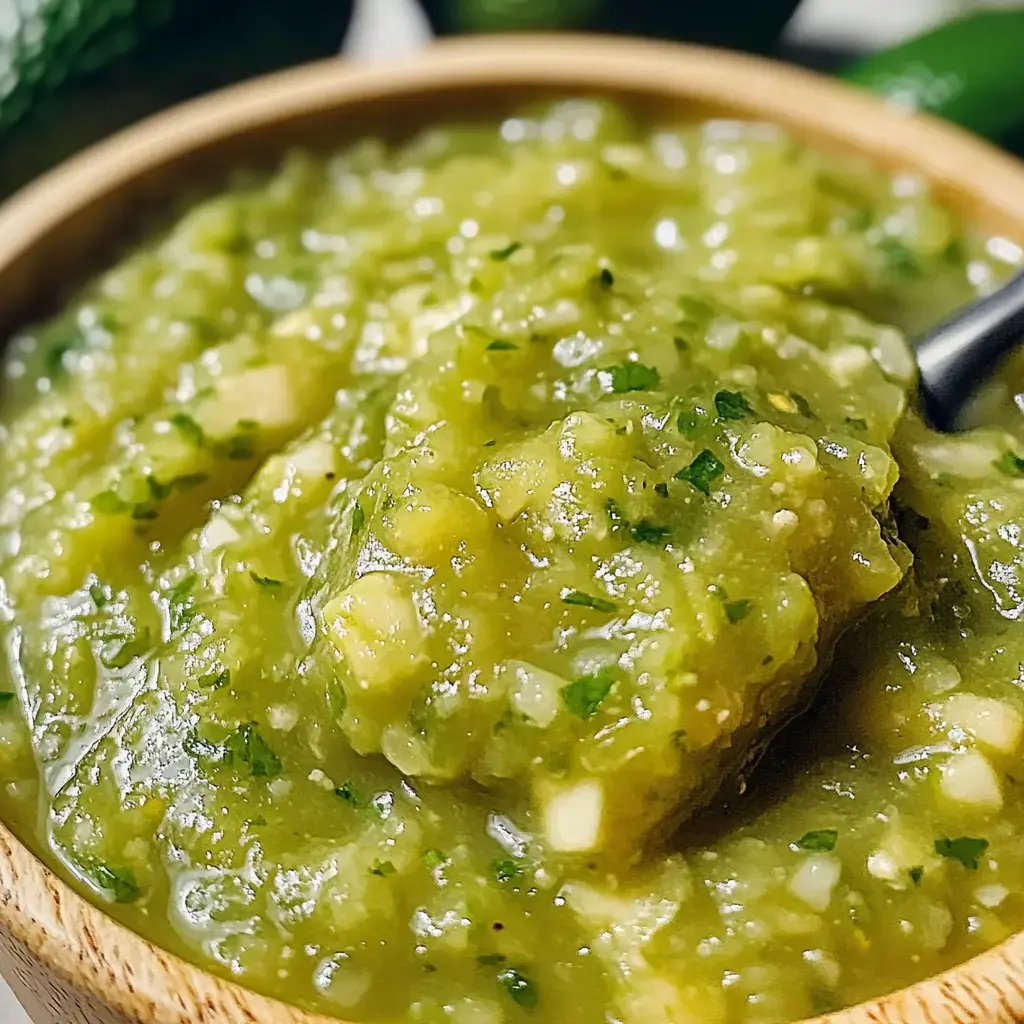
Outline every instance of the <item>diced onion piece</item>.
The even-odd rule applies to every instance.
[[[387,686],[408,676],[422,658],[425,636],[405,580],[393,573],[377,572],[363,576],[350,585],[340,596],[327,604],[323,612],[328,636],[346,660],[360,686],[364,688]]]
[[[822,854],[810,856],[803,860],[790,881],[789,888],[792,893],[818,913],[825,911],[831,900],[833,891],[840,878],[842,864],[834,857]]]
[[[1009,755],[1015,752],[1020,742],[1024,721],[1019,711],[1010,704],[997,699],[963,693],[952,695],[943,705],[943,714],[950,726],[960,728],[984,747],[996,752]]]
[[[221,379],[217,386],[217,398],[202,405],[201,424],[206,433],[216,438],[230,437],[237,432],[239,421],[250,420],[267,429],[279,429],[291,426],[302,419],[302,400],[296,389],[291,373],[287,367],[279,365],[269,365],[245,370]]]
[[[532,723],[542,728],[547,727],[557,715],[561,707],[560,691],[566,684],[566,680],[559,676],[541,669],[526,662],[511,661],[506,664],[506,670],[513,673],[514,681],[511,685],[510,699],[514,709],[526,716]]]
[[[590,779],[563,787],[552,787],[546,795],[543,811],[544,830],[550,849],[561,852],[579,852],[591,850],[597,846],[601,830],[603,806],[603,791],[599,782]]]
[[[969,752],[952,758],[942,768],[939,786],[941,794],[948,800],[957,804],[987,811],[998,811],[1003,805],[1002,785],[996,772],[986,757],[979,752]]]

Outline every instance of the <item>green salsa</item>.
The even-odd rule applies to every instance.
[[[367,140],[329,157],[292,153],[272,176],[239,175],[221,195],[188,206],[165,233],[102,274],[54,319],[9,339],[0,456],[1,812],[21,837],[113,916],[172,951],[265,993],[344,1019],[499,1024],[525,1019],[643,1024],[773,1024],[839,1008],[931,975],[1024,928],[1024,801],[1018,767],[1024,721],[1024,424],[1014,398],[1024,371],[1016,362],[977,399],[972,432],[941,437],[918,419],[908,335],[993,286],[1023,261],[1014,242],[969,234],[918,179],[819,154],[761,123],[642,123],[613,105],[570,99],[489,124],[433,128],[398,148]]]

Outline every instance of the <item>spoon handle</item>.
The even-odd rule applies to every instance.
[[[981,383],[1024,338],[1024,271],[998,289],[950,318],[917,342],[916,349],[920,392],[926,416],[939,429],[952,431],[965,404]]]

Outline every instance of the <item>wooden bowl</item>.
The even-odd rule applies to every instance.
[[[365,133],[397,133],[435,120],[497,110],[538,93],[598,92],[645,105],[769,119],[819,147],[864,153],[883,165],[919,171],[931,180],[940,199],[983,226],[1024,241],[1024,165],[956,129],[926,118],[909,117],[832,81],[767,61],[701,49],[636,41],[559,36],[475,39],[439,44],[409,62],[364,66],[325,62],[241,85],[161,114],[80,155],[25,190],[0,210],[0,336],[42,311],[66,288],[99,269],[147,208],[181,193],[182,187],[241,163],[267,159],[292,142],[332,145]],[[0,824],[0,970],[37,1024],[174,1024],[256,1022],[263,1024],[329,1024],[326,1020],[252,993],[156,949],[74,894]],[[834,1024],[989,1024],[1024,1020],[1024,932],[952,971],[887,997],[819,1019]]]

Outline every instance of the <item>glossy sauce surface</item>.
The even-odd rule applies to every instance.
[[[782,1022],[851,1003],[921,978],[1000,941],[1024,924],[1024,814],[1015,773],[1024,721],[1019,544],[1024,497],[1014,365],[977,403],[978,430],[954,438],[930,434],[912,413],[913,363],[904,337],[991,286],[1022,260],[1011,240],[970,236],[917,180],[819,156],[770,126],[724,122],[649,126],[612,106],[572,99],[488,125],[432,129],[397,150],[368,140],[327,159],[294,153],[269,180],[244,175],[88,286],[59,318],[15,336],[7,347],[0,504],[5,663],[0,724],[4,817],[96,901],[145,936],[258,990],[352,1020]],[[750,773],[767,740],[820,691],[819,705],[778,737],[764,766]]]

